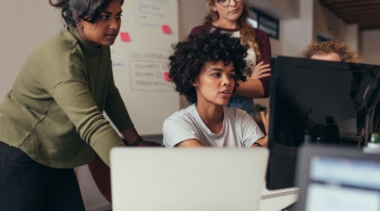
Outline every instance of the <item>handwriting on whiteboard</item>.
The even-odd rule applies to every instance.
[[[130,67],[131,75],[130,75],[132,90],[137,91],[146,91],[153,92],[155,91],[174,92],[174,85],[172,82],[168,82],[165,78],[165,74],[168,70],[168,59],[169,53],[164,51],[157,51],[137,50],[131,52],[130,57]]]

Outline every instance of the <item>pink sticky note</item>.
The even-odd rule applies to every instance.
[[[130,36],[128,32],[120,32],[120,35],[121,41],[126,42],[130,42],[131,41]]]
[[[162,25],[162,29],[163,33],[167,34],[171,34],[172,32],[172,31],[169,25]]]
[[[164,79],[167,81],[171,81],[171,78],[169,76],[169,72],[164,72]]]

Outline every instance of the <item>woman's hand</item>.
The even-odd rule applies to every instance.
[[[253,70],[250,76],[250,78],[254,78],[257,79],[270,76],[270,73],[271,69],[269,64],[264,64],[263,61],[254,66]]]
[[[266,134],[266,136],[265,137],[258,140],[257,143],[258,143],[262,146],[264,147],[268,147],[268,143],[269,141],[268,137],[269,131],[269,109],[266,115],[263,111],[260,112],[262,121],[263,122]],[[255,145],[252,146],[255,147]]]
[[[270,111],[268,110],[267,114],[263,113],[265,112],[263,111],[260,112],[262,121],[265,129],[266,136],[268,136],[269,132],[269,119]]]

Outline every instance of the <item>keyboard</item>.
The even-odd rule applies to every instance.
[[[288,188],[273,190],[269,190],[264,186],[262,190],[262,199],[265,199],[275,197],[286,195],[293,194],[297,194],[298,192],[298,188],[296,187]]]

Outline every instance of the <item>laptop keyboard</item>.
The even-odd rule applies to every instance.
[[[298,192],[298,188],[294,187],[290,188],[279,189],[275,190],[269,190],[264,186],[262,190],[262,197],[260,198],[265,199],[275,197],[286,195],[293,194],[297,194]]]

